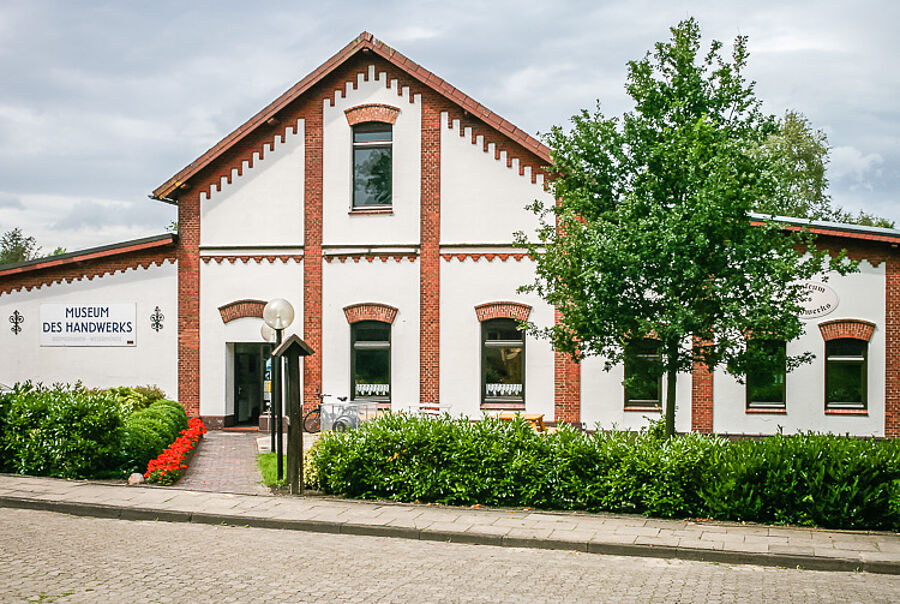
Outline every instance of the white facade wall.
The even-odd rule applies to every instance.
[[[502,152],[499,159],[495,159],[495,148],[493,144],[485,146],[480,135],[473,145],[471,128],[466,128],[460,137],[460,122],[454,119],[453,128],[448,128],[448,114],[441,115],[441,244],[494,244],[511,243],[513,232],[522,231],[532,238],[538,223],[537,216],[523,208],[539,199],[546,205],[553,204],[553,197],[544,190],[542,174],[537,175],[536,182],[532,183],[531,168],[525,168],[523,176],[519,172],[519,159],[514,159],[508,168],[506,152]]]
[[[224,323],[218,307],[238,300],[253,299],[267,301],[274,298],[286,298],[296,311],[293,323],[284,333],[285,338],[295,333],[303,338],[303,275],[302,262],[291,260],[285,263],[279,260],[257,262],[251,259],[247,261],[201,262],[200,279],[200,374],[200,414],[204,416],[223,416],[234,414],[233,344],[238,343],[263,343],[260,331],[262,318],[246,317]]]
[[[481,417],[481,325],[476,316],[475,307],[486,302],[512,301],[527,304],[533,308],[528,319],[543,327],[553,325],[554,309],[534,294],[518,294],[515,289],[533,279],[533,264],[526,259],[520,261],[495,259],[490,262],[483,258],[478,261],[440,261],[440,400],[442,405],[451,405],[453,413],[475,418]],[[526,411],[530,413],[543,413],[547,421],[554,420],[554,354],[549,342],[526,336],[525,347],[525,397]]]
[[[263,154],[254,153],[252,168],[245,161],[240,175],[233,169],[231,185],[224,176],[218,189],[214,186],[209,193],[201,193],[201,247],[266,246],[299,246],[303,244],[305,146],[304,121],[299,119],[294,127],[288,127],[283,141],[280,135],[264,146]]]
[[[589,357],[581,362],[581,419],[587,428],[637,430],[647,427],[650,422],[664,417],[664,412],[640,411],[625,411],[624,388],[622,383],[624,379],[624,365],[619,363],[606,372],[604,359],[597,357]],[[680,432],[691,431],[691,411],[692,399],[690,374],[679,374],[676,381],[676,430]],[[667,379],[664,375],[661,387],[662,406],[665,410]]]
[[[714,402],[713,419],[715,432],[735,434],[775,434],[781,426],[785,433],[810,430],[843,434],[883,436],[884,431],[885,355],[886,345],[884,328],[885,316],[885,263],[874,267],[864,259],[859,266],[859,272],[845,276],[833,275],[827,283],[838,294],[839,306],[827,316],[806,321],[806,333],[797,340],[788,343],[787,353],[793,355],[811,351],[817,358],[788,374],[786,378],[786,414],[768,414],[746,413],[746,387],[721,369],[715,372],[713,390]],[[825,344],[817,324],[837,319],[861,319],[875,323],[875,329],[868,348],[867,369],[867,397],[868,415],[826,415],[824,398],[825,388]]]
[[[171,398],[177,398],[177,270],[175,262],[166,262],[159,266],[132,269],[87,279],[50,284],[26,291],[21,290],[0,295],[0,313],[5,325],[0,334],[0,383],[11,385],[16,382],[28,380],[50,384],[56,382],[74,383],[80,380],[88,387],[157,385]],[[136,304],[135,346],[115,347],[44,347],[40,346],[41,328],[40,308],[41,304],[74,304],[81,305]],[[17,335],[13,334],[7,319],[16,309],[23,315],[22,331]],[[161,331],[151,329],[150,317],[157,305],[165,318]]]
[[[359,303],[378,303],[396,307],[398,311],[391,328],[391,403],[394,410],[406,410],[419,401],[419,263],[403,258],[398,262],[393,259],[368,261],[364,258],[356,262],[350,258],[343,262],[333,260],[323,266],[323,379],[322,391],[335,397],[351,395],[350,388],[351,337],[350,326],[342,308]]]
[[[417,94],[411,104],[408,87],[399,90],[397,80],[388,81],[385,73],[376,73],[374,66],[369,66],[367,82],[359,73],[356,90],[348,83],[343,95],[338,91],[333,108],[327,100],[323,108],[323,245],[393,244],[412,245],[419,243],[421,171],[421,99]],[[351,214],[353,173],[352,130],[344,111],[356,105],[378,103],[399,108],[399,114],[393,127],[392,162],[392,214]]]

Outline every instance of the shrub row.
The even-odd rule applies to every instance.
[[[12,391],[0,394],[0,471],[69,478],[117,477],[135,470],[143,471],[148,461],[157,455],[177,437],[179,431],[188,427],[184,409],[176,402],[155,399],[148,403],[146,399],[156,395],[131,396],[129,404],[122,404],[123,389],[89,390],[78,384],[47,387],[26,382],[15,386]]]
[[[694,433],[666,440],[657,431],[596,433],[590,436],[565,428],[550,434],[537,434],[523,421],[503,422],[490,418],[474,423],[464,420],[419,418],[388,414],[347,433],[326,433],[311,456],[319,489],[343,496],[466,505],[473,504],[637,513],[663,517],[695,517],[811,525],[836,528],[900,529],[900,440],[878,441],[809,433],[735,442]]]

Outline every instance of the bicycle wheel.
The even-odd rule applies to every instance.
[[[321,429],[321,408],[315,408],[307,413],[304,417],[303,422],[303,427],[306,432],[311,433],[318,433]]]

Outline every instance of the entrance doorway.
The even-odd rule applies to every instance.
[[[266,362],[272,351],[272,346],[268,344],[235,343],[234,348],[234,420],[237,425],[258,425],[259,417],[264,412],[265,400]]]

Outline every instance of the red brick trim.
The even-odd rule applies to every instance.
[[[254,317],[263,318],[263,310],[267,302],[260,300],[250,300],[247,299],[234,301],[219,307],[218,308],[224,324],[240,318],[249,317]]]
[[[89,280],[140,268],[148,269],[154,266],[162,266],[167,262],[175,262],[175,248],[165,250],[149,250],[75,263],[45,267],[38,271],[21,273],[0,277],[0,295],[21,291],[29,291],[36,288],[58,284]]]
[[[631,406],[627,406],[623,408],[625,412],[643,412],[662,413],[662,407],[651,407]]]
[[[359,304],[350,305],[343,308],[347,321],[351,324],[366,320],[378,321],[391,324],[394,322],[398,309],[389,305],[378,303],[357,303]]]
[[[875,328],[875,324],[871,322],[857,319],[836,319],[817,324],[823,338],[826,342],[832,340],[842,338],[850,338],[863,340],[867,342],[870,340]]]
[[[518,262],[528,257],[528,254],[522,253],[445,253],[440,255],[443,260],[448,262],[454,259],[462,262],[468,259],[478,262],[481,258],[485,258],[488,262],[492,262],[495,258],[505,262],[511,258]]]
[[[200,193],[202,186],[192,190],[178,205],[179,238],[177,247],[178,273],[178,399],[189,415],[200,416],[200,256],[199,252],[200,234]]]
[[[322,312],[323,263],[322,258],[323,224],[323,187],[324,179],[323,156],[323,111],[324,99],[333,95],[329,87],[323,87],[316,98],[310,99],[305,118],[304,235],[303,292],[303,336],[304,340],[316,353],[305,358],[303,365],[304,374],[302,404],[304,413],[319,405],[317,394],[322,388],[323,349]]]
[[[416,254],[412,253],[406,254],[399,253],[397,254],[350,254],[328,255],[324,257],[325,262],[330,263],[336,260],[344,264],[348,259],[358,264],[362,259],[372,264],[376,259],[386,264],[390,259],[398,263],[405,259],[413,263],[417,258]]]
[[[774,407],[770,408],[760,407],[752,407],[748,408],[745,408],[745,414],[767,414],[786,415],[787,411],[785,407]]]
[[[232,264],[238,261],[246,264],[251,260],[258,264],[264,261],[272,264],[279,260],[282,264],[290,261],[299,262],[303,260],[303,255],[254,255],[250,256],[240,255],[216,255],[214,256],[202,256],[201,260],[204,264],[208,264],[213,261],[220,265],[224,260]]]
[[[505,301],[503,302],[491,302],[482,304],[475,307],[475,311],[479,322],[491,319],[502,318],[507,318],[516,319],[520,321],[527,321],[533,307],[522,303]]]
[[[704,363],[695,362],[692,369],[691,406],[691,431],[706,433],[713,433],[713,388],[714,384],[713,373]],[[695,347],[697,342],[695,337]]]
[[[868,416],[868,409],[845,409],[825,408],[825,415],[847,415]]]
[[[887,258],[885,277],[885,356],[886,360],[885,391],[885,424],[884,429],[886,437],[900,437],[900,256],[896,252]]]
[[[349,125],[353,126],[360,123],[367,122],[380,122],[394,125],[400,112],[399,108],[385,104],[375,103],[354,106],[345,110],[345,114]]]

